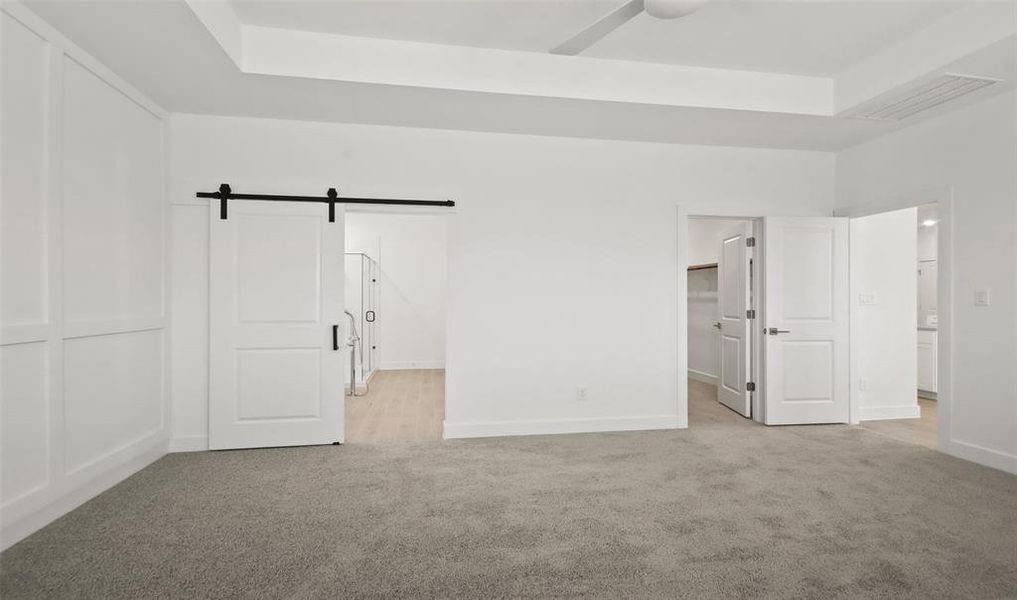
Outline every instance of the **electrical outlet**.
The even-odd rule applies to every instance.
[[[578,401],[583,402],[587,401],[587,388],[583,387],[577,388],[577,392],[576,396]]]
[[[980,289],[975,291],[974,302],[974,306],[985,307],[989,306],[991,302],[991,297],[989,289]]]

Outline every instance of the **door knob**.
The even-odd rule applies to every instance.
[[[772,336],[785,333],[790,333],[790,330],[783,330],[776,328],[772,328],[772,327],[768,329],[767,333]]]
[[[718,330],[722,328],[722,323],[720,322],[715,322],[712,326],[713,328],[718,329]]]

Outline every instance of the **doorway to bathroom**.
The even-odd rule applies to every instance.
[[[894,438],[934,449],[938,447],[939,417],[938,403],[940,342],[939,337],[939,235],[941,216],[937,202],[860,216],[851,219],[852,253],[852,391],[857,421],[865,428]]]
[[[345,346],[345,438],[347,443],[378,443],[442,440],[445,409],[445,360],[447,273],[447,214],[437,212],[363,212],[348,210],[346,214],[345,254],[345,311],[347,320]]]

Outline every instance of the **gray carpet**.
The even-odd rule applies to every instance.
[[[0,595],[5,600],[24,598],[537,598],[560,597],[651,598],[1017,598],[1017,477],[847,426],[765,428],[734,420],[708,419],[684,431],[546,436],[387,446],[319,447],[169,455],[0,555]]]

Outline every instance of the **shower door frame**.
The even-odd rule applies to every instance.
[[[359,328],[362,357],[356,370],[363,384],[367,384],[377,370],[377,341],[378,335],[377,314],[380,301],[380,285],[377,280],[378,274],[378,261],[365,252],[352,252],[346,251],[344,257],[359,256],[360,301],[354,324]],[[368,311],[374,313],[375,317],[373,321],[368,321],[367,316]],[[369,308],[367,301],[368,296],[372,301]],[[351,386],[355,387],[358,382],[352,382]]]

